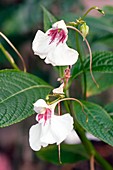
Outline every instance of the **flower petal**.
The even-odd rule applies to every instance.
[[[41,149],[41,146],[46,147],[48,144],[44,142],[42,142],[40,141],[40,137],[42,129],[41,124],[35,124],[37,125],[33,125],[30,129],[29,134],[29,139],[30,147],[35,151],[37,151]]]
[[[52,134],[54,138],[56,141],[57,145],[61,143],[61,142],[65,140],[69,133],[72,131],[73,127],[73,118],[69,115],[71,114],[64,114],[66,115],[58,116],[54,115],[51,119],[51,128]]]
[[[69,135],[67,137],[64,142],[68,144],[77,144],[81,143],[81,141],[75,130],[73,129]]]
[[[87,132],[86,135],[86,137],[90,140],[96,141],[100,141],[101,140],[91,134]]]
[[[48,108],[48,106],[44,100],[42,99],[37,100],[33,105],[34,105],[34,111],[37,113],[41,113],[45,112],[45,108]]]
[[[52,144],[57,142],[56,139],[56,137],[55,139],[52,133],[51,122],[52,121],[47,121],[45,125],[45,126],[42,127],[42,131],[41,136],[40,138],[41,142],[45,142],[49,144]]]
[[[64,86],[64,83],[63,83],[57,88],[53,89],[53,93],[56,94],[64,94],[63,90]]]
[[[43,31],[38,30],[36,34],[32,44],[32,48],[35,54],[40,56],[41,59],[44,59],[49,51],[50,51],[51,47],[50,43],[49,45],[50,41],[50,38],[47,34],[42,32]]]
[[[53,28],[57,28],[62,29],[68,34],[68,31],[65,23],[64,20],[59,20],[61,21],[58,21],[52,25]]]
[[[53,50],[52,50],[49,52],[45,60],[45,63],[48,64],[52,64],[54,66],[62,66],[71,65],[75,64],[78,58],[78,52],[75,50],[68,47],[66,43],[62,44],[60,44],[57,46],[56,47],[53,52]]]
[[[52,120],[47,121],[45,125],[43,125],[40,138],[40,141],[43,142],[50,144],[56,143],[58,144],[62,142],[64,140],[65,140],[69,133],[72,131],[73,127],[73,118],[69,115],[71,114],[66,114],[61,116],[57,116],[53,115],[51,119]]]

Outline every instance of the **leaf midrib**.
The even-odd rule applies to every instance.
[[[0,104],[1,104],[6,101],[17,95],[29,90],[33,89],[34,88],[47,88],[45,87],[49,88],[53,88],[51,86],[47,85],[33,85],[35,86],[31,86],[21,90],[11,95],[5,99],[0,102]]]

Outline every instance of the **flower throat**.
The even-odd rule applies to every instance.
[[[49,37],[50,35],[51,39],[50,44],[54,41],[56,40],[57,42],[57,46],[59,43],[63,43],[66,38],[66,34],[64,30],[60,29],[56,28],[58,29],[51,29],[48,34]]]

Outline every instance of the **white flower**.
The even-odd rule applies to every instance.
[[[75,64],[78,58],[78,52],[75,50],[68,47],[66,43],[68,36],[68,31],[66,25],[63,20],[62,20],[53,24],[51,29],[50,29],[45,33],[39,30],[37,32],[35,37],[33,41],[32,48],[34,52],[34,54],[39,55],[41,59],[45,59],[45,63],[47,64],[51,64],[54,66],[60,66],[71,65]]]
[[[34,102],[34,110],[38,113],[36,117],[36,119],[38,122],[38,123],[34,125],[30,128],[29,135],[29,141],[31,148],[35,151],[37,151],[41,149],[41,147],[45,147],[49,144],[51,144],[55,143],[58,145],[63,141],[64,141],[70,132],[72,131],[73,127],[73,118],[68,113],[61,116],[54,115],[54,110],[57,103],[51,105],[47,105],[45,101],[43,99],[39,99],[35,104]]]

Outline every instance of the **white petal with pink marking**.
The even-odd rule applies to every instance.
[[[32,48],[34,52],[34,54],[39,55],[41,59],[46,59],[44,60],[46,64],[51,64],[54,66],[61,66],[72,65],[76,63],[78,58],[78,52],[75,50],[68,47],[66,43],[68,36],[68,31],[65,22],[62,20],[53,24],[53,27],[50,29],[45,33],[39,30],[37,32],[32,44]]]
[[[73,127],[73,119],[70,115],[69,113],[65,114],[61,116],[57,115],[54,115],[54,110],[57,103],[57,102],[51,105],[47,105],[45,101],[42,99],[38,99],[40,100],[36,101],[34,105],[35,109],[38,113],[36,117],[36,120],[40,123],[38,123],[30,128],[29,137],[29,141],[30,145],[33,150],[37,151],[41,149],[41,147],[45,147],[49,144],[51,144],[56,143],[57,145],[59,144],[67,138],[68,134],[72,131]]]

